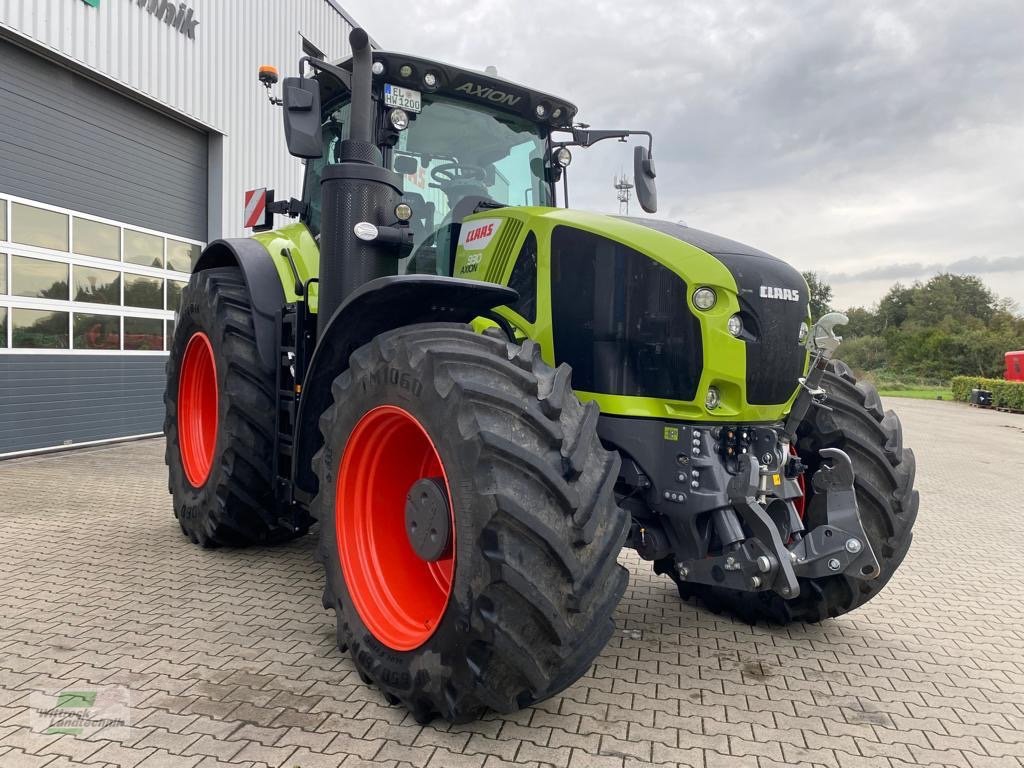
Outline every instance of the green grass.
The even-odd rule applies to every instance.
[[[879,388],[879,394],[886,397],[899,397],[932,400],[941,399],[945,401],[953,401],[952,394],[950,388],[919,388],[897,389],[889,389]]]

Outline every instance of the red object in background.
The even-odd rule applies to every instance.
[[[1005,379],[1012,381],[1024,381],[1024,350],[1008,352],[1005,355]]]

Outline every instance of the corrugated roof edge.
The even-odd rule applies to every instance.
[[[336,0],[325,0],[326,3],[340,15],[354,28],[362,26],[347,12],[343,9]],[[381,48],[380,44],[371,36],[369,36],[371,48],[380,50]]]

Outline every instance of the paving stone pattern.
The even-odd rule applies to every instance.
[[[313,560],[314,536],[280,548],[243,551],[203,550],[188,544],[172,518],[159,440],[0,462],[0,768],[103,766],[151,768],[416,766],[434,768],[697,766],[701,768],[790,765],[873,766],[939,765],[978,768],[1024,767],[1024,514],[1024,417],[935,402],[889,401],[903,415],[907,441],[917,451],[922,502],[915,543],[903,568],[883,595],[853,614],[815,626],[752,628],[679,602],[673,586],[630,553],[622,556],[633,578],[617,614],[617,634],[587,675],[562,695],[529,710],[456,727],[440,722],[422,728],[360,681],[350,661],[335,649],[333,619],[320,606],[321,569]],[[133,698],[133,727],[89,736],[45,735],[28,725],[32,693],[128,686]]]

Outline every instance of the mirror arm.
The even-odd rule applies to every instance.
[[[573,128],[572,132],[573,138],[571,142],[560,143],[554,146],[578,146],[586,148],[600,141],[611,138],[622,139],[632,135],[640,135],[648,137],[648,152],[653,153],[653,137],[650,131],[642,130],[594,130]]]
[[[299,73],[300,77],[305,77],[305,67],[308,63],[311,69],[323,72],[331,76],[335,79],[344,87],[351,92],[352,88],[352,77],[351,73],[341,68],[317,58],[309,56],[303,56],[299,62]]]

